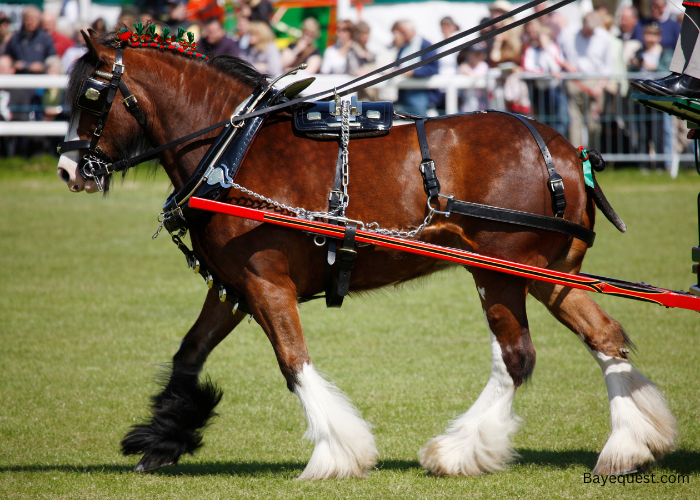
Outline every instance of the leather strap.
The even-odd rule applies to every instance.
[[[452,213],[512,224],[559,232],[578,239],[586,243],[590,249],[593,245],[596,233],[584,227],[562,219],[513,210],[451,199],[447,203],[446,211]]]
[[[342,246],[336,252],[335,259],[338,270],[335,280],[330,289],[331,293],[326,292],[326,303],[327,307],[341,307],[345,296],[349,293],[350,279],[356,255],[355,244],[356,227],[352,225],[347,225],[345,229]],[[336,243],[335,240],[330,240],[330,243]]]
[[[127,109],[135,118],[141,126],[145,126],[145,118],[142,111],[138,105],[136,97],[131,93],[126,85],[123,80],[119,80],[119,88],[121,91],[124,98],[124,104]]]
[[[415,121],[416,128],[419,145],[421,152],[422,160],[419,169],[423,179],[424,192],[430,197],[438,196],[440,190],[440,184],[437,176],[435,164],[431,157],[425,129],[425,123],[426,119],[422,118]]]
[[[349,287],[350,272],[352,265],[345,271],[341,271],[339,262],[338,267],[338,276],[335,280],[335,284],[333,278],[336,260],[338,262],[338,254],[337,241],[332,238],[328,238],[328,250],[324,276],[324,285],[327,307],[341,307],[344,299],[345,294],[340,293],[341,283],[340,275],[343,273],[343,284],[346,280],[345,288]],[[340,205],[343,197],[342,188],[343,167],[342,158],[342,143],[339,143],[339,147],[333,188],[330,192],[329,197],[329,212],[334,212]],[[354,228],[353,230],[353,243],[354,241]],[[343,247],[338,251],[343,252]]]
[[[566,201],[564,193],[564,186],[562,177],[557,172],[551,155],[544,141],[539,133],[525,117],[511,112],[495,110],[486,110],[489,112],[497,112],[507,114],[516,118],[522,122],[528,129],[534,138],[540,150],[546,166],[549,175],[548,186],[552,196],[552,208],[556,218],[563,218],[566,207]]]
[[[431,160],[430,153],[425,130],[425,119],[420,119],[415,121],[416,128],[419,144],[421,150],[422,160],[423,161]]]

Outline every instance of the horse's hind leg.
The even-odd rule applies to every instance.
[[[579,336],[603,371],[609,398],[612,433],[603,449],[593,472],[597,474],[616,474],[642,470],[668,452],[673,450],[676,435],[675,420],[658,388],[627,361],[629,340],[621,325],[602,310],[584,291],[537,281],[530,289],[530,293],[546,306],[557,319]],[[554,264],[553,268],[566,272],[578,271],[584,253],[574,249]]]
[[[453,421],[445,434],[432,439],[420,453],[420,464],[434,475],[475,475],[503,470],[517,455],[512,448],[510,438],[519,429],[518,419],[511,410],[515,391],[532,373],[535,363],[535,351],[529,335],[525,306],[527,283],[525,279],[477,269],[472,269],[482,303],[484,313],[491,336],[492,366],[490,378],[482,393],[468,411]]]
[[[286,287],[273,284],[260,278],[253,278],[248,286],[251,296],[249,303],[256,320],[266,333],[274,349],[282,373],[286,380],[288,389],[296,394],[302,405],[308,425],[305,437],[315,443],[313,454],[299,479],[313,479],[365,477],[368,471],[376,462],[377,451],[369,424],[362,419],[358,411],[341,391],[319,374],[310,361],[301,325],[295,292],[292,285]]]
[[[199,382],[199,373],[210,351],[236,327],[246,314],[238,311],[233,315],[231,303],[220,303],[217,290],[211,289],[208,294],[198,319],[183,340],[179,349],[173,360],[172,370],[163,390],[152,398],[151,417],[147,422],[134,426],[121,442],[122,451],[125,455],[138,454],[144,455],[134,470],[141,472],[176,463],[183,453],[193,454],[202,444],[202,431],[211,417],[215,415],[214,409],[221,399],[222,391],[209,381]]]

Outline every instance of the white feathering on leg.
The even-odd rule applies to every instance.
[[[503,361],[501,348],[495,336],[491,332],[492,350],[492,369],[488,383],[477,400],[467,412],[453,421],[445,434],[432,439],[419,453],[421,465],[433,474],[441,476],[480,475],[486,472],[497,472],[507,468],[507,464],[516,458],[517,454],[512,448],[510,437],[519,429],[519,419],[512,411],[512,403],[515,392],[515,386]]]
[[[377,449],[368,423],[362,419],[358,411],[339,389],[319,375],[311,364],[304,364],[302,370],[297,376],[297,383],[294,391],[300,400],[308,423],[308,428],[304,437],[316,444],[310,461],[299,479],[313,479],[366,477],[368,472],[376,463]]]
[[[625,359],[613,358],[588,348],[589,352],[598,362],[604,375],[609,397],[612,432],[600,455],[593,474],[616,474],[634,471],[651,464],[668,452],[673,451],[676,434],[676,421],[668,408],[664,397],[656,386]]]

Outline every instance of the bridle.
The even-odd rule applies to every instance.
[[[123,60],[123,49],[119,47],[116,52],[111,74],[106,72],[96,70],[95,75],[105,80],[92,77],[86,78],[75,102],[76,107],[91,114],[98,116],[98,121],[92,136],[91,140],[74,140],[61,142],[56,149],[59,155],[73,150],[87,149],[86,153],[81,157],[78,163],[78,172],[87,180],[94,180],[99,190],[104,191],[108,189],[111,174],[116,171],[124,170],[129,167],[129,162],[115,162],[98,144],[111,109],[117,90],[121,90],[125,107],[135,118],[143,129],[145,125],[145,117],[139,106],[136,98],[129,90],[122,78],[125,68]],[[104,187],[100,180],[104,175]]]

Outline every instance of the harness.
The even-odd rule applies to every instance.
[[[98,122],[90,140],[77,140],[61,142],[57,148],[58,155],[74,150],[85,149],[89,151],[81,157],[78,164],[79,171],[84,178],[95,180],[100,191],[108,189],[111,174],[119,169],[118,164],[97,145],[99,141],[110,111],[117,89],[121,90],[125,107],[136,119],[141,127],[145,127],[145,118],[135,97],[121,78],[125,68],[123,61],[123,49],[119,47],[116,52],[111,74],[97,70],[95,75],[110,81],[106,82],[90,76],[86,79],[75,103],[77,107],[87,112],[98,116]],[[101,185],[100,179],[103,175],[105,180],[105,186]]]
[[[218,277],[208,265],[182,242],[191,222],[200,216],[200,212],[189,207],[188,200],[192,197],[215,200],[231,187],[302,216],[323,217],[345,227],[341,248],[333,238],[328,244],[325,285],[327,307],[339,307],[349,291],[350,275],[356,255],[354,248],[356,227],[365,223],[345,218],[345,209],[348,205],[348,143],[351,137],[366,137],[388,133],[394,113],[390,103],[368,103],[341,101],[340,96],[389,78],[504,31],[500,28],[444,53],[402,68],[390,76],[383,76],[370,82],[335,93],[335,102],[307,102],[313,98],[328,92],[289,101],[312,82],[313,78],[297,82],[280,91],[274,89],[274,84],[282,78],[303,69],[305,65],[282,75],[265,87],[259,87],[240,105],[229,119],[183,137],[135,157],[114,161],[98,144],[117,90],[121,90],[127,109],[143,128],[146,121],[136,99],[121,78],[124,72],[123,48],[117,47],[111,74],[97,70],[95,75],[109,81],[105,82],[93,77],[86,78],[76,103],[77,107],[99,117],[91,139],[61,142],[57,148],[58,154],[81,149],[88,150],[78,161],[78,170],[85,179],[93,179],[101,191],[108,189],[111,174],[156,157],[160,152],[219,128],[223,129],[182,188],[173,192],[166,201],[159,219],[160,225],[153,238],[157,237],[164,225],[185,256],[189,267],[203,277],[209,288],[216,287],[221,301],[230,301],[237,308],[250,313],[244,295]],[[329,212],[315,213],[283,205],[235,184],[234,180],[250,146],[265,120],[273,111],[298,104],[294,111],[294,123],[297,129],[316,139],[339,138],[339,148],[334,185],[329,194]],[[422,159],[419,168],[423,181],[429,212],[422,224],[410,232],[375,228],[377,234],[413,237],[429,224],[436,213],[448,216],[453,213],[561,232],[582,240],[592,247],[595,232],[562,219],[566,205],[562,178],[557,173],[547,147],[536,129],[521,116],[504,112],[519,119],[532,134],[543,156],[549,175],[548,187],[552,195],[554,218],[456,200],[441,194],[435,162],[431,159],[425,128],[426,118],[408,114],[396,114],[415,122]],[[515,22],[508,29],[574,1],[564,0],[536,14]],[[545,0],[535,0],[485,24],[493,24]],[[447,209],[443,212],[431,207],[435,197],[448,198]],[[336,117],[334,122],[310,123],[320,120],[324,108]],[[389,66],[395,66],[435,48],[434,46],[406,57]],[[441,42],[438,47],[472,33],[467,31]],[[134,35],[123,29],[118,38]],[[301,297],[300,303],[318,297]],[[385,66],[361,79],[389,68]],[[356,79],[340,87],[352,86]],[[99,179],[104,176],[104,187]]]

